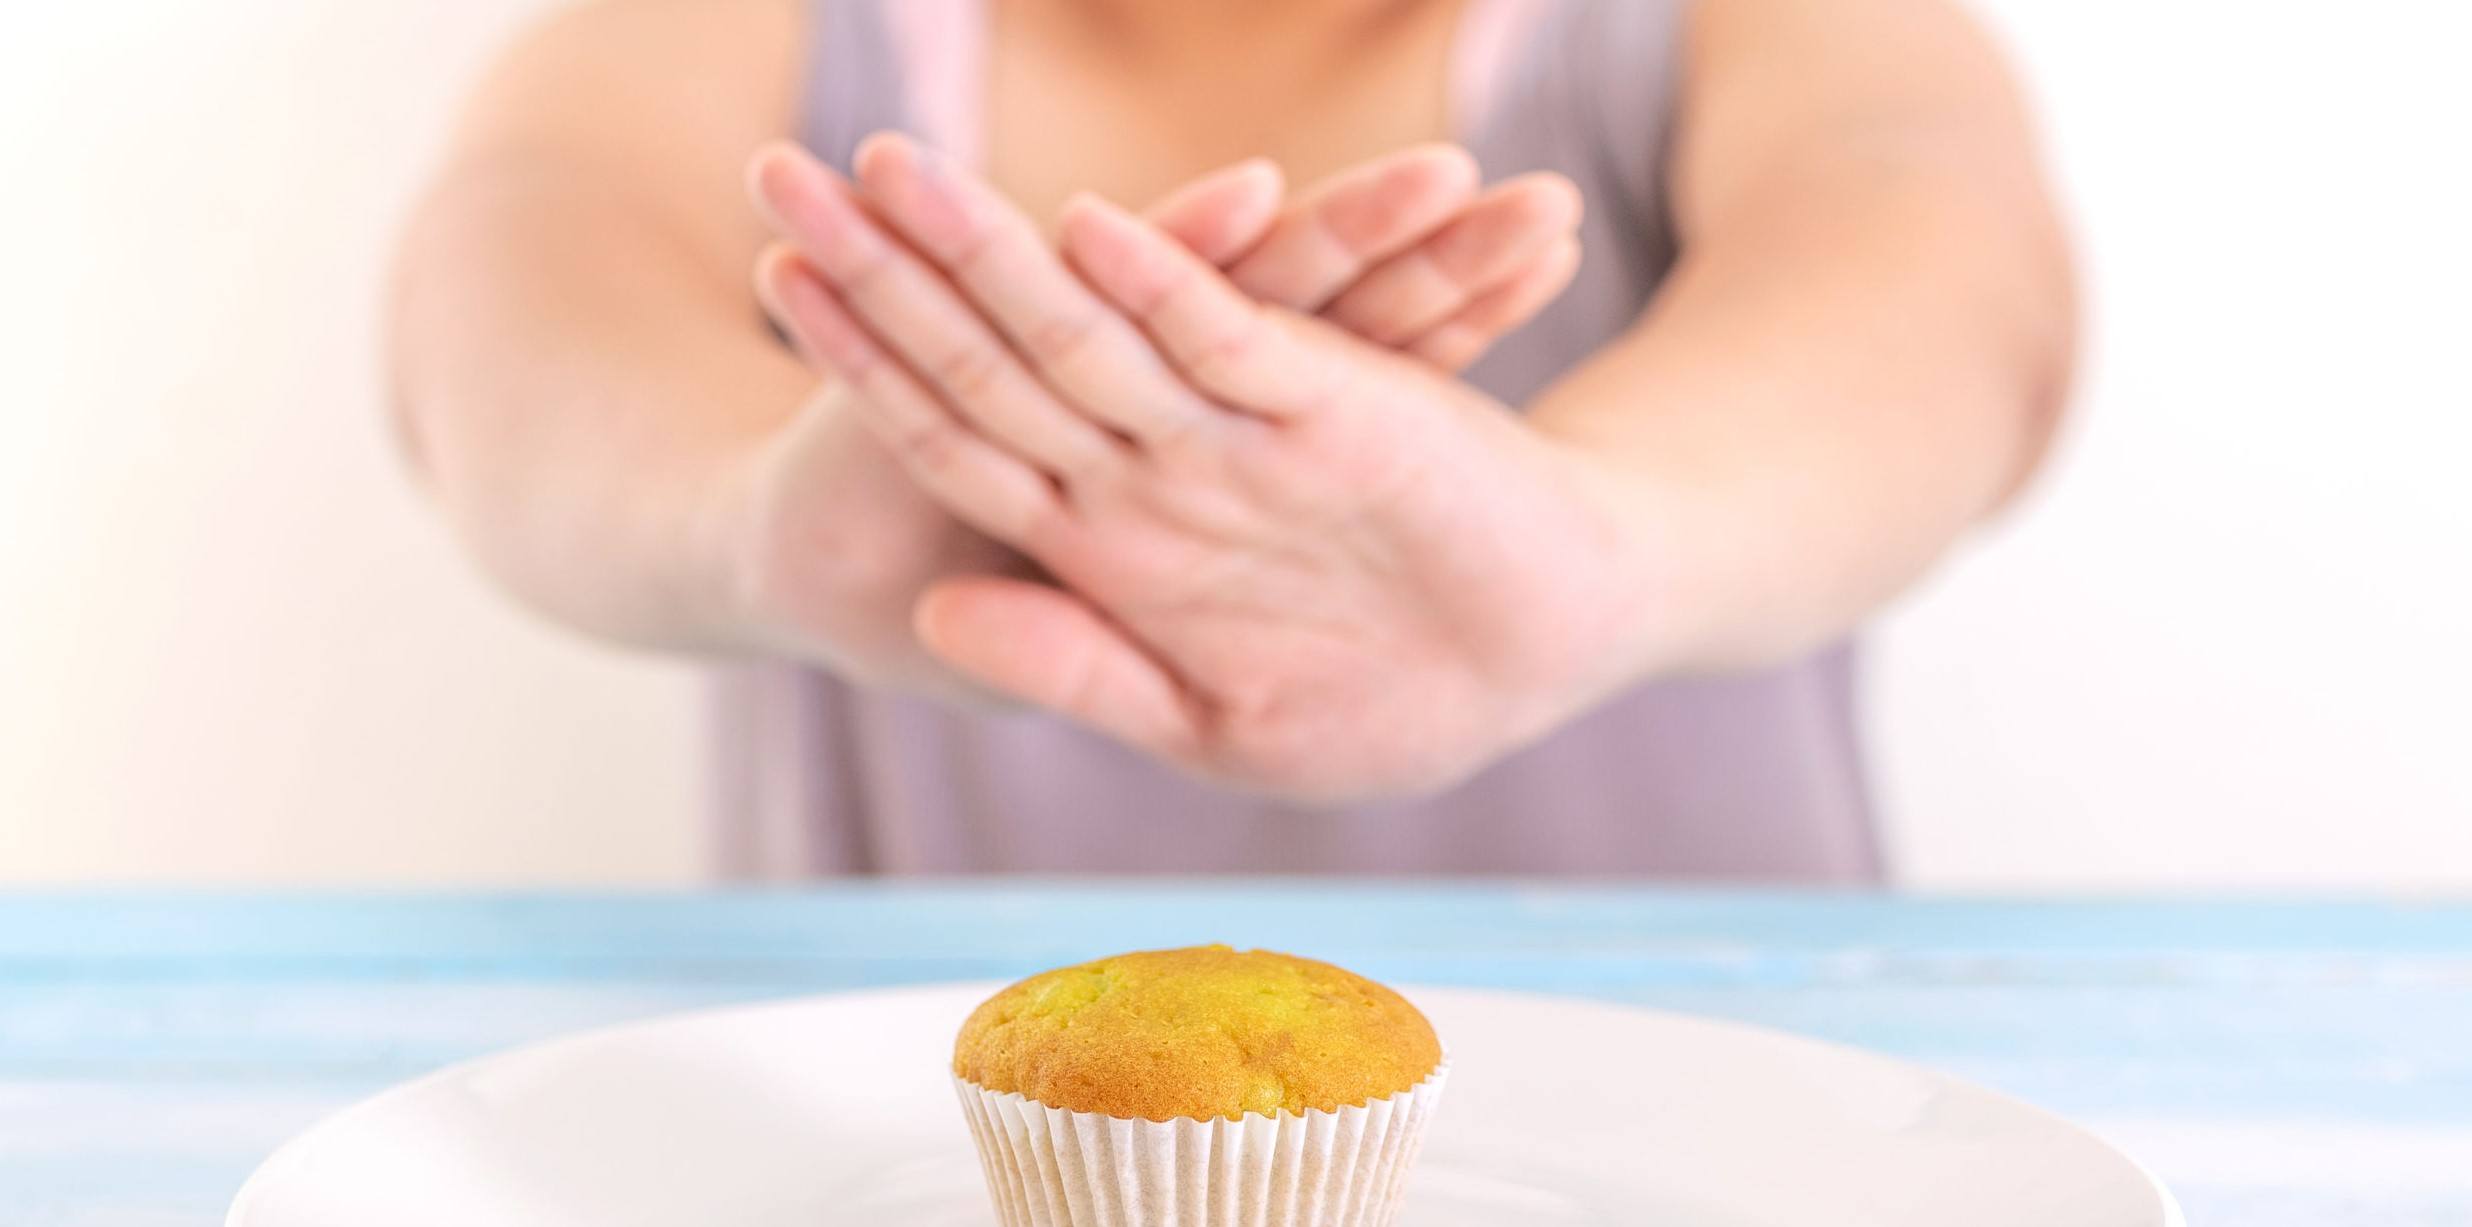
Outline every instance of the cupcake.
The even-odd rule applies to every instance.
[[[1447,1073],[1440,1044],[1423,1014],[1394,991],[1335,966],[1287,955],[1215,946],[1122,955],[1035,975],[995,994],[971,1013],[956,1041],[952,1071],[1003,1227],[1381,1227],[1397,1217],[1403,1183]]]

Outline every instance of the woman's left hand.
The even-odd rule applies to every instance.
[[[820,275],[826,319],[805,321],[915,481],[966,521],[1033,558],[1060,582],[969,576],[936,584],[916,610],[921,639],[956,668],[997,690],[1058,711],[1205,776],[1310,800],[1411,792],[1445,786],[1549,729],[1595,699],[1655,609],[1608,482],[1580,452],[1543,437],[1476,389],[1305,316],[1260,305],[1151,225],[1090,197],[1075,201],[1064,218],[1061,261],[1025,217],[961,169],[903,139],[878,138],[858,158],[860,186],[897,238],[855,208],[808,213],[790,236]]]

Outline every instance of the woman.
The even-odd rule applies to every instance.
[[[1221,0],[1160,6],[1129,0],[622,0],[566,17],[516,53],[479,100],[461,152],[410,239],[398,340],[407,433],[443,506],[501,580],[555,617],[631,643],[737,657],[722,693],[725,857],[740,872],[1038,869],[1642,872],[1864,881],[1880,872],[1855,736],[1847,633],[2027,477],[2059,412],[2072,344],[2066,256],[2009,81],[1970,24],[1935,0]],[[756,149],[756,191],[776,247],[724,189]],[[1570,288],[1459,380],[1445,374],[1569,280]],[[772,316],[812,369],[788,360],[741,288],[752,260]],[[1251,155],[1323,185],[1273,217],[1276,183]],[[1500,186],[1485,194],[1439,140],[1463,143]],[[1099,201],[1148,199],[1199,178],[1143,221]],[[1587,202],[1575,268],[1561,179]],[[856,181],[771,142],[797,137]]]

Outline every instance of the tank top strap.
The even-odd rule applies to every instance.
[[[1666,161],[1681,72],[1680,49],[1688,0],[1470,0],[1454,62],[1452,89],[1459,139],[1475,152],[1490,179],[1535,169],[1554,169],[1575,179],[1589,200],[1590,211],[1613,213],[1609,238],[1645,248],[1627,254],[1645,265],[1656,265],[1668,224],[1665,195]]]
[[[1465,142],[1485,126],[1500,100],[1506,82],[1531,54],[1535,33],[1550,20],[1554,0],[1465,0],[1452,51],[1448,84],[1453,138]]]
[[[1871,827],[1846,647],[1769,671],[1641,686],[1443,795],[1307,815],[1207,787],[1080,727],[1035,714],[963,712],[921,699],[864,691],[793,665],[732,669],[716,729],[726,864],[740,874],[1033,871],[1638,873],[1845,883],[1878,881],[1881,860]],[[1466,44],[1451,69],[1455,125],[1491,179],[1541,169],[1570,176],[1590,203],[1581,224],[1584,258],[1568,290],[1467,374],[1504,403],[1520,405],[1633,324],[1675,258],[1662,194],[1686,0],[1468,0]],[[902,127],[981,162],[987,0],[808,0],[815,5],[803,133],[823,156],[845,165],[867,132]]]
[[[891,128],[906,131],[972,165],[979,162],[988,0],[809,0],[807,64],[802,102],[801,138],[826,162],[847,170],[858,143],[872,132]]]

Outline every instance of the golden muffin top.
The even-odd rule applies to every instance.
[[[1410,1090],[1437,1068],[1443,1054],[1430,1024],[1416,1008],[1390,989],[1333,965],[1284,954],[1213,946],[1126,954],[1035,975],[998,992],[972,1012],[955,1042],[954,1073],[999,1094],[1016,1092],[1051,1107],[1154,1121],[1335,1110]]]

